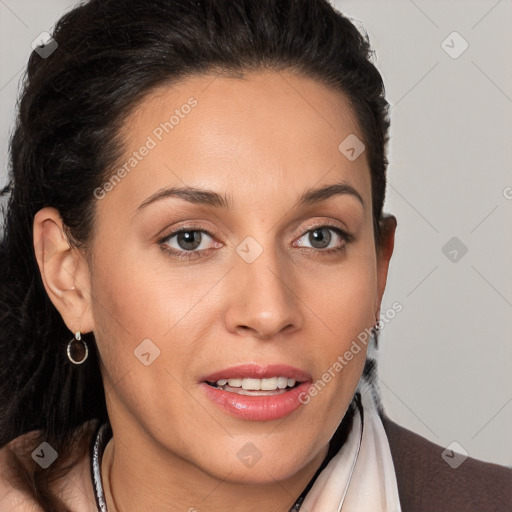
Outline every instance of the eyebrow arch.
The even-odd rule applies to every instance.
[[[349,195],[355,197],[361,204],[364,209],[364,201],[362,197],[356,189],[350,185],[342,182],[315,189],[310,189],[300,196],[298,202],[298,206],[303,206],[313,204],[327,199],[335,195]]]
[[[161,189],[149,197],[137,208],[137,212],[154,202],[165,198],[172,197],[180,198],[194,204],[201,204],[219,208],[230,209],[233,203],[232,199],[225,195],[222,195],[212,190],[202,189],[191,187],[170,187]],[[342,182],[315,189],[308,189],[299,197],[297,206],[305,206],[320,202],[329,198],[335,195],[350,195],[356,198],[364,208],[364,203],[363,199],[357,190],[348,184]]]

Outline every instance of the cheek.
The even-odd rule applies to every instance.
[[[328,331],[334,344],[333,348],[341,349],[364,329],[373,325],[375,320],[374,304],[377,290],[376,266],[370,250],[366,254],[361,252],[337,266],[333,266],[323,273],[318,273],[313,276],[307,276],[308,300],[320,320],[328,327]]]
[[[186,279],[176,280],[171,273],[160,271],[145,265],[143,260],[126,254],[115,258],[98,259],[93,284],[95,328],[95,335],[104,370],[105,392],[110,395],[111,405],[119,412],[124,409],[126,414],[135,414],[142,423],[146,421],[159,425],[180,414],[186,419],[188,413],[183,406],[184,395],[180,384],[188,379],[186,375],[193,364],[197,348],[194,344],[194,328],[187,314],[202,295],[200,287],[189,286],[185,294]]]
[[[97,255],[92,281],[95,329],[99,350],[113,381],[123,377],[129,369],[138,373],[145,368],[136,355],[145,347],[150,349],[150,361],[155,353],[157,364],[151,364],[152,371],[157,367],[167,368],[180,379],[192,366],[191,361],[197,356],[198,340],[205,338],[198,333],[207,319],[208,310],[212,306],[204,299],[213,283],[219,280],[210,274],[170,268],[164,256],[157,253],[158,249],[137,253],[128,249],[114,256],[111,250],[115,245],[103,244],[103,252]],[[142,382],[148,382],[150,373],[141,373]]]
[[[165,263],[165,256],[158,253],[158,246],[143,250],[139,248],[140,242],[125,238],[123,251],[115,250],[116,243],[110,240],[110,245],[104,244],[94,263],[94,284],[100,308],[103,304],[108,310],[107,322],[118,323],[115,329],[126,329],[133,340],[155,337],[160,338],[181,318],[185,316],[199,290],[194,279],[185,279],[184,273],[173,272]]]
[[[369,251],[330,271],[329,275],[319,280],[317,276],[314,292],[308,294],[308,305],[317,312],[318,321],[315,322],[323,334],[318,337],[311,336],[314,341],[313,352],[317,361],[316,370],[317,385],[312,391],[311,397],[334,423],[341,419],[359,381],[364,365],[371,329],[375,322],[374,302],[377,289],[376,270],[375,263]]]

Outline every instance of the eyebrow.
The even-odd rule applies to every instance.
[[[194,204],[205,205],[217,208],[231,209],[233,203],[232,199],[224,194],[223,196],[217,192],[210,190],[191,187],[167,187],[159,190],[141,203],[137,209],[137,213],[149,205],[155,202],[169,197],[180,198]],[[298,199],[297,206],[305,206],[317,203],[325,200],[336,195],[348,195],[356,198],[364,208],[364,200],[355,188],[348,184],[342,182],[318,188],[306,190]]]

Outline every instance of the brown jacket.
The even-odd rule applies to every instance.
[[[383,415],[383,424],[388,437],[396,472],[402,512],[512,512],[512,469],[467,458],[457,469],[452,469],[441,456],[443,448],[432,443],[418,435],[401,427]],[[15,488],[8,478],[16,477],[17,448],[27,437],[21,436],[0,450],[0,512],[46,512],[34,502],[26,485],[21,480]],[[89,450],[86,455],[66,476],[65,481],[60,483],[58,492],[67,504],[72,512],[96,512],[91,476]],[[97,422],[91,420],[88,437],[90,444]],[[20,461],[25,467],[29,467],[26,461]]]
[[[400,426],[383,415],[382,420],[389,442],[396,473],[402,512],[512,512],[512,469],[468,458],[455,470],[441,457],[443,448]]]

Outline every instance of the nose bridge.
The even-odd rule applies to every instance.
[[[270,337],[291,326],[300,327],[301,320],[295,287],[295,277],[290,269],[271,236],[262,233],[254,237],[248,236],[236,247],[235,262],[235,270],[232,274],[234,292],[231,296],[228,318],[230,329],[248,328],[260,337]]]

